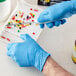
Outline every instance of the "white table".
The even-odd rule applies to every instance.
[[[43,31],[38,40],[38,43],[47,51],[52,54],[53,59],[54,59],[63,67],[70,72],[74,74],[76,74],[76,65],[72,62],[71,58],[74,44],[74,40],[76,39],[76,16],[74,16],[69,19],[68,20],[66,24],[61,26],[57,28],[57,27],[52,28],[54,29],[49,29],[46,27]],[[41,73],[34,68],[21,68],[9,58],[6,54],[7,50],[6,49],[6,45],[4,48],[1,42],[0,43],[0,76],[43,76],[42,73]],[[32,4],[36,4],[36,0],[25,0],[28,2]]]

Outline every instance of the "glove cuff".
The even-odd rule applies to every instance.
[[[35,60],[35,64],[34,65],[38,70],[42,72],[44,65],[48,57],[49,55],[50,57],[50,54],[46,52],[42,49],[41,50],[37,52],[35,58],[36,56]]]

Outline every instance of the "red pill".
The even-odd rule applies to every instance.
[[[11,41],[9,40],[11,39],[7,38],[8,41]]]
[[[6,39],[4,36],[1,36],[1,38]]]
[[[36,12],[38,12],[38,10],[36,9],[33,10]]]
[[[34,22],[34,20],[31,21]]]
[[[14,17],[13,15],[12,20],[15,20],[15,16]]]
[[[10,29],[12,28],[7,26],[8,29]]]
[[[33,34],[34,35],[35,35],[34,31]]]
[[[29,9],[32,10],[32,8]]]

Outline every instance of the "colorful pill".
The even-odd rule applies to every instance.
[[[36,12],[38,12],[38,10],[36,9],[33,10]]]
[[[20,32],[20,30],[17,31]]]
[[[9,40],[11,39],[7,38],[8,41],[11,41]]]
[[[11,22],[8,22],[8,24],[11,24]]]
[[[24,15],[21,15],[21,19],[23,16]]]
[[[31,7],[30,10],[33,10]]]
[[[17,17],[17,14],[16,15]]]
[[[34,22],[34,20],[31,21]]]
[[[35,35],[34,31],[33,34],[34,35]]]
[[[11,27],[7,26],[8,29],[11,29]]]
[[[29,17],[30,16],[27,16],[27,20]]]
[[[1,38],[6,39],[4,36],[1,36]]]
[[[18,28],[21,30],[21,27]]]
[[[15,16],[14,17],[13,15],[12,20],[15,20]]]

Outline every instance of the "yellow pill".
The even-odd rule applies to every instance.
[[[50,0],[43,0],[46,2],[50,2]]]
[[[37,26],[40,24],[35,24]]]
[[[24,25],[27,26],[31,26],[28,24]]]
[[[74,51],[76,51],[76,45],[74,48]]]
[[[72,58],[72,59],[74,63],[76,63],[76,59],[73,55]]]
[[[18,26],[21,27],[22,27],[22,25]]]

